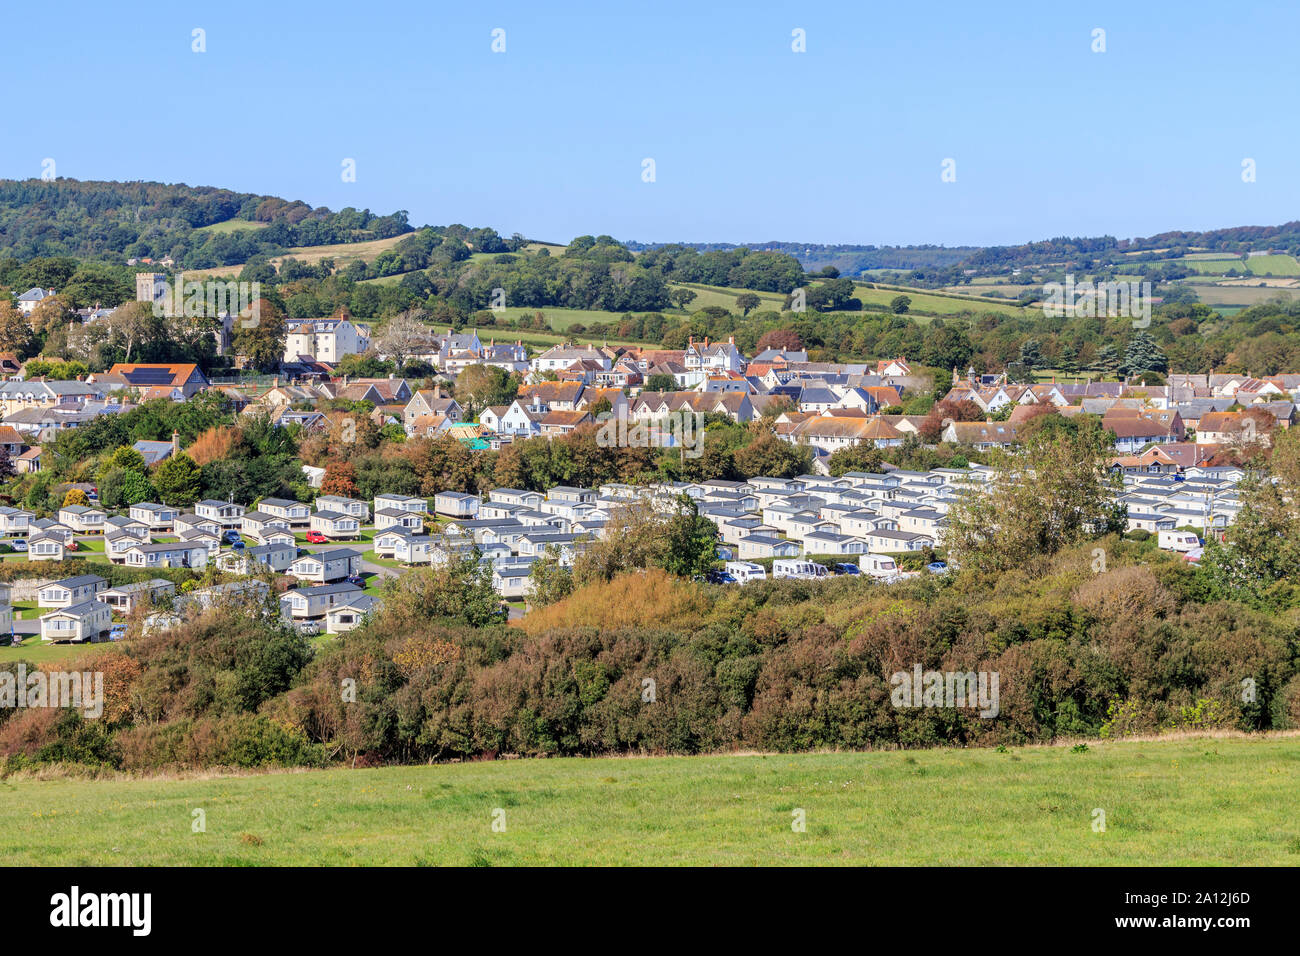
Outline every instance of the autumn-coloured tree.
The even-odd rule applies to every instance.
[[[222,461],[231,458],[239,444],[239,433],[237,427],[223,425],[213,427],[200,434],[187,450],[191,458],[200,466],[216,461]]]
[[[352,463],[348,461],[335,460],[327,463],[325,476],[320,489],[322,494],[346,497],[356,497],[357,491],[355,469]]]
[[[61,506],[65,507],[80,506],[84,507],[89,505],[89,501],[85,492],[78,488],[71,488],[66,492]]]
[[[791,328],[781,328],[771,330],[760,337],[756,344],[756,351],[760,352],[769,348],[784,351],[799,351],[803,350],[803,344],[798,332]]]

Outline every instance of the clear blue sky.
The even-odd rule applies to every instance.
[[[139,179],[221,186],[339,208],[407,209],[415,224],[462,222],[559,242],[587,232],[638,240],[1000,244],[1064,235],[1141,236],[1167,230],[1279,223],[1300,217],[1300,132],[1295,121],[1300,84],[1300,4],[1199,2],[869,3],[638,3],[474,3],[315,0],[311,3],[203,3],[122,8],[109,4],[9,4],[4,15],[9,130],[0,146],[0,177],[39,177],[43,158],[55,158],[59,175],[83,179]],[[206,30],[207,53],[190,52],[194,27]],[[1106,53],[1091,52],[1093,28],[1106,29]],[[793,29],[806,30],[807,53],[791,52]],[[493,28],[506,30],[506,53],[491,52]],[[356,159],[356,183],[341,182],[343,159]],[[1257,182],[1242,183],[1241,162],[1257,162]],[[940,181],[945,158],[956,160],[956,183]],[[642,182],[642,159],[656,160],[656,182]]]

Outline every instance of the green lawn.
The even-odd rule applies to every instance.
[[[101,652],[116,644],[108,642],[73,645],[42,644],[38,635],[28,635],[25,639],[25,644],[17,647],[0,647],[0,664],[12,661],[24,660],[30,663],[40,663],[52,661],[66,661]]]
[[[1165,742],[1092,743],[1084,753],[1065,747],[830,754],[501,761],[367,770],[338,770],[179,780],[3,780],[0,814],[10,865],[202,865],[549,864],[662,865],[883,864],[1300,865],[1300,820],[1295,813],[1295,794],[1300,791],[1300,736],[1248,739],[1187,738]],[[192,832],[195,809],[203,811],[205,832]],[[1104,833],[1093,827],[1104,810]],[[801,810],[805,828],[794,831]]]

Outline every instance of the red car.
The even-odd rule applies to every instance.
[[[327,537],[322,533],[318,531],[310,531],[306,533],[306,542],[314,544],[323,544],[328,542]]]

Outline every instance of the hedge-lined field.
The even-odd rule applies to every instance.
[[[0,815],[12,865],[525,865],[529,864],[864,865],[878,864],[1300,865],[1300,820],[1294,815],[1294,795],[1300,791],[1300,736],[1253,737],[1186,737],[1157,742],[1089,743],[1082,753],[1067,747],[647,758],[521,760],[172,780],[5,780]],[[195,810],[202,810],[204,832],[194,833]],[[804,832],[794,831],[797,810],[803,810]]]

